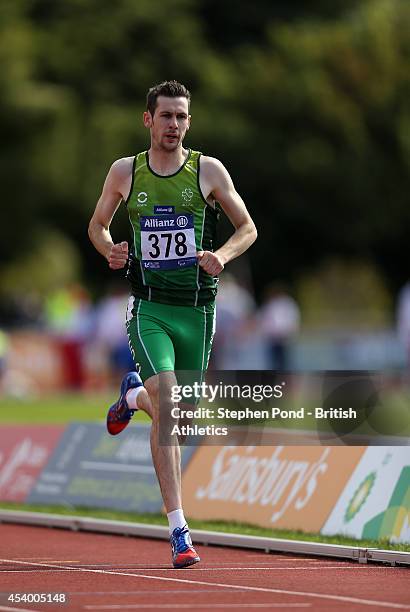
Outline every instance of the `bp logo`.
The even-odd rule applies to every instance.
[[[373,487],[376,477],[376,472],[372,472],[366,476],[366,477],[359,486],[354,493],[353,496],[348,505],[344,517],[344,522],[347,523],[351,521],[356,515],[366,501]]]
[[[178,227],[183,228],[187,226],[188,224],[188,220],[186,216],[182,215],[177,218],[177,223]]]
[[[182,191],[182,198],[183,198],[185,202],[190,202],[193,196],[193,191],[189,188],[187,188]]]

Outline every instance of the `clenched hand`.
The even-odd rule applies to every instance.
[[[215,253],[208,251],[198,251],[197,253],[198,261],[199,265],[210,275],[215,276],[219,274],[224,268],[224,264],[222,258]]]
[[[112,246],[107,259],[108,259],[109,267],[115,270],[123,268],[126,264],[128,260],[128,243],[124,241],[124,242],[119,243]]]

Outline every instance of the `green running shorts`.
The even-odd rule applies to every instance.
[[[131,296],[128,303],[126,324],[129,342],[134,361],[139,364],[141,368],[140,374],[143,381],[162,371],[198,371],[202,377],[207,368],[215,329],[215,303],[196,307],[164,304],[155,302],[151,302]]]

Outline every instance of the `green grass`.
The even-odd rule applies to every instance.
[[[201,521],[189,518],[190,529],[196,529],[273,538],[296,540],[369,548],[410,552],[410,545],[404,544],[391,544],[386,540],[358,540],[342,536],[327,536],[319,534],[281,529],[269,529],[243,523],[216,521]],[[5,502],[0,502],[0,509],[21,510],[55,514],[97,518],[155,525],[168,525],[166,516],[158,514],[143,514],[77,507],[42,506],[36,505],[27,505]]]
[[[65,424],[71,421],[101,421],[105,420],[107,409],[118,397],[118,390],[113,390],[112,392],[98,393],[69,393],[44,396],[40,398],[26,399],[0,398],[0,424],[48,424]],[[141,412],[137,418],[142,420],[148,420],[148,416]]]

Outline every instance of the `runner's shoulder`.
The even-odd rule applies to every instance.
[[[125,200],[130,190],[130,186],[132,182],[132,177],[134,157],[126,157],[115,160],[111,166],[108,173],[106,183],[111,190],[121,194],[124,200]]]
[[[201,154],[200,162],[201,166],[201,168],[224,168],[224,167],[221,161],[216,158],[207,155]]]
[[[219,176],[223,175],[227,173],[227,171],[225,167],[219,159],[210,156],[201,155],[200,161],[201,173],[204,176]]]
[[[203,181],[210,185],[214,186],[221,185],[225,185],[230,179],[229,173],[221,161],[216,158],[208,156],[202,155],[200,163],[201,175]]]
[[[129,177],[132,173],[133,166],[134,160],[134,156],[129,156],[131,157],[126,157],[120,158],[114,161],[111,166],[110,170],[110,174],[116,179],[121,181]]]

